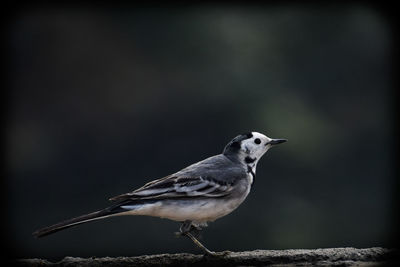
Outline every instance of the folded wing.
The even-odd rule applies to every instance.
[[[129,199],[150,199],[154,200],[158,199],[179,198],[183,197],[187,198],[200,196],[205,197],[221,197],[231,193],[233,184],[217,180],[215,178],[207,176],[208,177],[186,177],[168,176],[163,178],[153,181],[132,192],[117,196],[109,199],[113,201],[121,201]]]

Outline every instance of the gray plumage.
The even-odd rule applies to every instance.
[[[147,199],[186,198],[202,196],[205,197],[219,197],[228,194],[232,189],[232,185],[239,180],[247,175],[246,169],[241,165],[235,163],[222,154],[208,158],[189,166],[171,175],[148,183],[142,187],[132,192],[117,196],[109,199],[113,201],[119,201],[129,199]]]
[[[257,163],[264,153],[272,146],[287,141],[283,139],[272,139],[256,132],[236,136],[224,149],[223,153],[206,159],[191,165],[175,173],[160,179],[149,182],[139,189],[111,198],[114,204],[102,210],[75,218],[41,229],[32,234],[37,237],[41,237],[74,226],[91,221],[119,215],[141,215],[154,216],[184,222],[180,232],[187,235],[207,253],[211,253],[189,234],[193,226],[197,228],[228,214],[238,207],[247,197],[255,177]]]

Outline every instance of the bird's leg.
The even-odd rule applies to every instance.
[[[216,253],[209,250],[199,241],[189,232],[193,230],[193,229],[200,230],[202,229],[198,227],[192,225],[192,222],[187,220],[188,221],[183,222],[180,228],[180,232],[181,234],[186,236],[192,240],[199,248],[203,250],[206,254],[215,256],[216,254]]]
[[[181,233],[184,234],[187,232],[191,232],[190,231],[192,227],[192,222],[188,220],[187,220],[183,222],[179,230],[180,230]]]
[[[189,232],[197,238],[199,237],[199,234],[202,229],[199,225],[192,224],[192,222],[188,220],[184,222],[182,222],[181,228],[180,226],[179,232],[174,233],[179,236],[185,235],[185,233]]]
[[[189,232],[183,234],[185,235],[193,241],[199,248],[203,250],[206,254],[214,256],[215,254],[216,256],[215,252],[209,250],[200,242]]]

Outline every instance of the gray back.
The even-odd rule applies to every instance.
[[[211,178],[216,180],[230,183],[234,182],[239,179],[247,176],[246,168],[244,165],[237,162],[234,162],[222,154],[220,154],[208,158],[204,160],[189,166],[172,175],[172,176],[185,177],[196,177]]]

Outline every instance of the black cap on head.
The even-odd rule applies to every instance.
[[[253,137],[253,135],[250,131],[249,133],[242,134],[237,136],[230,141],[225,147],[223,153],[225,155],[234,153],[232,154],[234,154],[238,152],[240,150],[241,144],[242,141]]]

